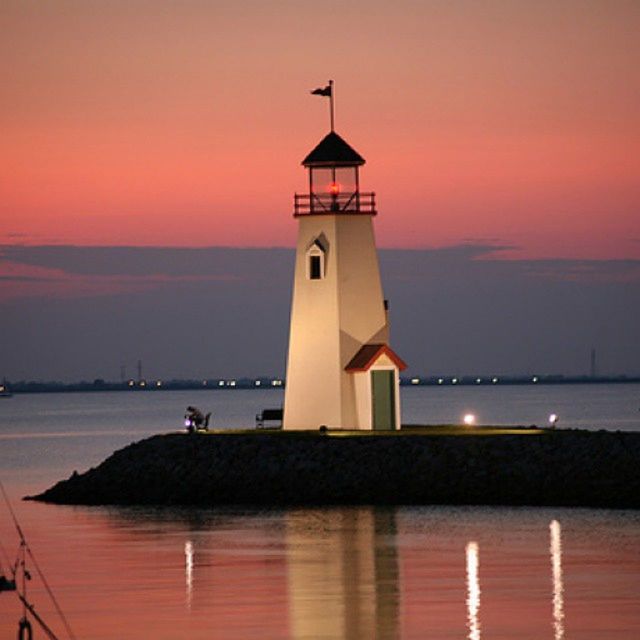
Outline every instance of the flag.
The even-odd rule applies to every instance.
[[[318,88],[310,92],[314,95],[319,95],[327,97],[331,97],[332,93],[332,89],[331,85],[327,85],[326,87],[322,88]]]

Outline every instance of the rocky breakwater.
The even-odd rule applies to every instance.
[[[523,434],[488,433],[484,435],[431,435],[419,432],[377,435],[264,432],[220,433],[200,435],[171,434],[152,437],[119,450],[97,467],[72,476],[31,499],[62,504],[107,505],[201,505],[244,504],[248,505],[391,504],[551,505],[623,508],[640,508],[640,434],[561,430]]]

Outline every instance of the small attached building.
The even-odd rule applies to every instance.
[[[399,374],[406,366],[387,344],[367,344],[362,346],[345,368],[346,372],[352,375],[357,403],[357,416],[359,425],[369,425],[372,430],[392,430],[400,428],[400,404],[398,395],[399,383]]]

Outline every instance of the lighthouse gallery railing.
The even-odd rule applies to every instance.
[[[294,216],[309,214],[336,213],[355,213],[376,214],[375,199],[375,192],[366,193],[354,192],[341,194],[322,193],[298,194],[294,194]]]

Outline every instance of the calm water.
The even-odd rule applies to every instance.
[[[64,507],[18,502],[18,497],[99,462],[113,450],[148,435],[178,428],[187,403],[215,412],[216,426],[235,428],[251,425],[258,410],[282,404],[280,390],[28,395],[0,401],[0,475],[10,495],[38,561],[53,586],[78,638],[292,638],[296,639],[373,638],[640,638],[640,513],[632,511],[434,507],[386,509],[356,508],[264,511],[223,509],[199,510]],[[475,412],[482,423],[543,424],[551,411],[560,414],[560,426],[640,430],[640,385],[561,386],[557,387],[403,388],[404,423],[458,422],[462,413]],[[14,638],[20,613],[14,593],[0,593],[0,638]],[[65,637],[37,579],[29,587],[38,610]],[[4,509],[0,508],[0,542],[12,558],[18,541]]]

